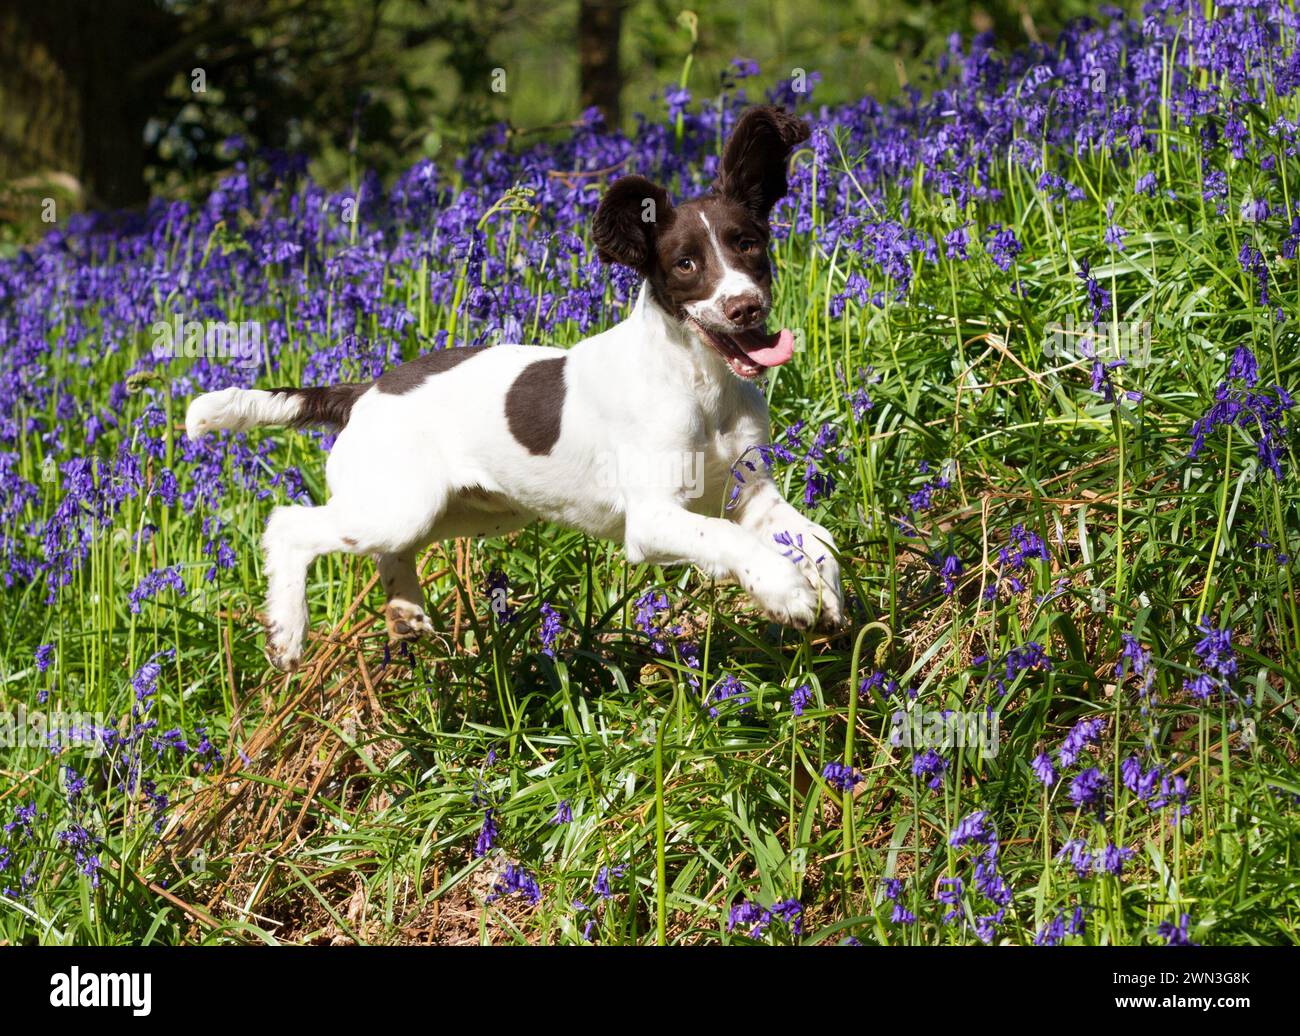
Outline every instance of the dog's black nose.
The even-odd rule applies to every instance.
[[[756,294],[743,294],[723,301],[723,311],[728,320],[735,324],[747,327],[757,322],[763,316],[763,306],[761,297]]]

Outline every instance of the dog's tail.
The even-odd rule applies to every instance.
[[[278,388],[266,390],[230,388],[201,395],[191,402],[186,414],[186,433],[191,440],[208,432],[220,430],[243,431],[256,427],[273,426],[299,427],[317,424],[331,425],[340,429],[346,425],[355,402],[371,385],[347,383],[333,386],[302,388]]]

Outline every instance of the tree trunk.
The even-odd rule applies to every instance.
[[[150,0],[4,0],[0,5],[0,179],[62,173],[76,178],[90,204],[121,207],[146,200],[144,131],[151,109],[172,76],[188,69],[170,69],[142,80],[132,76],[132,71],[176,36],[176,19]]]
[[[580,103],[583,110],[593,106],[600,109],[610,127],[618,128],[621,114],[620,99],[622,84],[619,56],[622,22],[625,0],[580,0],[578,22],[578,45],[580,92]]]

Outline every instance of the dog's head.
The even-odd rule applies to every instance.
[[[771,267],[768,252],[770,211],[787,190],[786,169],[792,149],[810,135],[806,124],[776,107],[757,107],[742,116],[724,150],[718,175],[709,194],[674,207],[664,189],[641,176],[628,176],[615,181],[601,201],[593,222],[593,237],[602,261],[623,263],[646,277],[656,302],[722,356],[734,374],[747,380],[790,359],[794,342],[788,329],[769,334],[765,327],[771,304]]]

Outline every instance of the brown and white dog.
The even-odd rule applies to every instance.
[[[267,656],[279,668],[292,669],[301,658],[308,622],[305,588],[308,566],[321,553],[374,554],[387,597],[386,622],[393,637],[415,637],[432,632],[417,575],[416,554],[433,540],[507,533],[539,518],[624,543],[629,562],[692,562],[712,578],[735,580],[771,619],[800,628],[841,625],[843,605],[834,544],[828,533],[787,504],[765,471],[747,472],[734,503],[732,467],[751,447],[771,440],[767,404],[754,379],[793,356],[792,334],[764,329],[771,306],[768,214],[787,189],[786,169],[791,150],[809,135],[806,125],[777,108],[748,110],[729,139],[711,193],[674,207],[664,189],[637,175],[612,184],[594,216],[593,237],[601,259],[630,266],[645,277],[636,304],[625,321],[566,350],[514,344],[435,351],[386,372],[374,382],[321,388],[218,391],[195,398],[187,412],[187,435],[271,425],[333,424],[341,429],[326,466],[330,501],[321,507],[281,506],[270,515],[263,542],[269,579]]]

